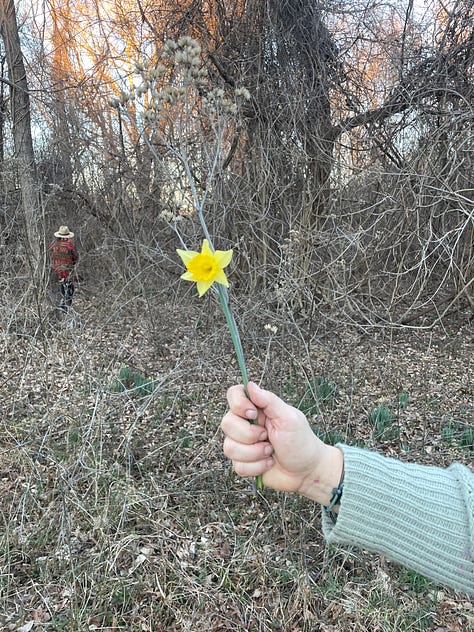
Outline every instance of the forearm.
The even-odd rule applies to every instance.
[[[465,592],[474,592],[474,475],[464,466],[454,465],[447,469],[405,463],[357,448],[339,446],[344,454],[344,492],[336,524],[323,514],[323,530],[328,542],[355,546],[386,555],[388,559],[398,562],[439,582]]]

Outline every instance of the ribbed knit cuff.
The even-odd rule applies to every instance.
[[[455,464],[446,469],[402,462],[367,450],[341,445],[337,446],[344,451],[345,464],[344,491],[336,523],[323,513],[323,533],[329,543],[351,545],[384,555],[389,559],[406,566],[440,583],[445,584],[463,592],[474,593],[474,474],[463,465]]]

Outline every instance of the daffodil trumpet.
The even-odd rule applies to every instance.
[[[244,389],[247,395],[248,375],[240,335],[232,312],[230,308],[227,289],[229,285],[224,269],[231,261],[233,250],[224,251],[214,250],[208,239],[204,239],[201,252],[177,249],[177,253],[182,259],[187,271],[181,275],[181,279],[195,282],[200,298],[215,282],[221,305],[231,336],[242,378]],[[263,490],[262,475],[256,478],[255,484],[258,491]]]

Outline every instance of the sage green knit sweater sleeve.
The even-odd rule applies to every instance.
[[[351,545],[384,555],[389,559],[408,567],[438,582],[463,592],[474,593],[474,475],[467,467],[456,463],[446,469],[403,462],[363,449],[340,445],[345,457],[344,491],[337,520],[335,524],[323,511],[323,531],[328,543]]]

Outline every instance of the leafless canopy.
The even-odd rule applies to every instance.
[[[224,89],[247,88],[251,97],[222,135],[221,154],[210,179],[212,124],[196,99],[193,112],[199,114],[200,132],[193,147],[188,138],[189,158],[197,186],[206,197],[208,220],[224,246],[235,246],[238,257],[234,280],[247,291],[264,289],[265,303],[282,314],[302,314],[309,323],[314,317],[366,326],[432,325],[453,309],[473,308],[473,120],[474,6],[470,0],[441,3],[433,0],[423,12],[413,3],[338,3],[286,0],[196,3],[192,2],[129,3],[129,12],[107,13],[99,0],[73,7],[51,2],[50,28],[31,12],[20,16],[32,107],[36,165],[42,180],[42,203],[35,217],[11,209],[3,215],[1,228],[17,256],[13,227],[27,217],[27,224],[56,224],[65,205],[84,228],[84,244],[93,251],[98,227],[105,227],[118,245],[115,270],[128,279],[149,265],[155,274],[167,274],[169,257],[177,243],[163,212],[176,216],[176,197],[186,198],[186,186],[179,171],[170,170],[166,145],[147,141],[140,123],[140,110],[130,110],[125,118],[122,104],[133,85],[134,62],[157,59],[167,39],[189,35],[201,44],[200,68],[206,69],[210,87]],[[21,185],[25,197],[27,183],[11,177],[8,117],[2,118],[3,194],[13,202],[12,190]],[[2,85],[12,87],[11,120],[14,138],[26,138],[20,128],[27,121],[13,104],[22,77],[9,76]],[[187,239],[198,239],[189,212],[181,228]],[[178,80],[170,66],[165,77],[171,86]],[[163,263],[158,270],[152,267],[157,258]]]

